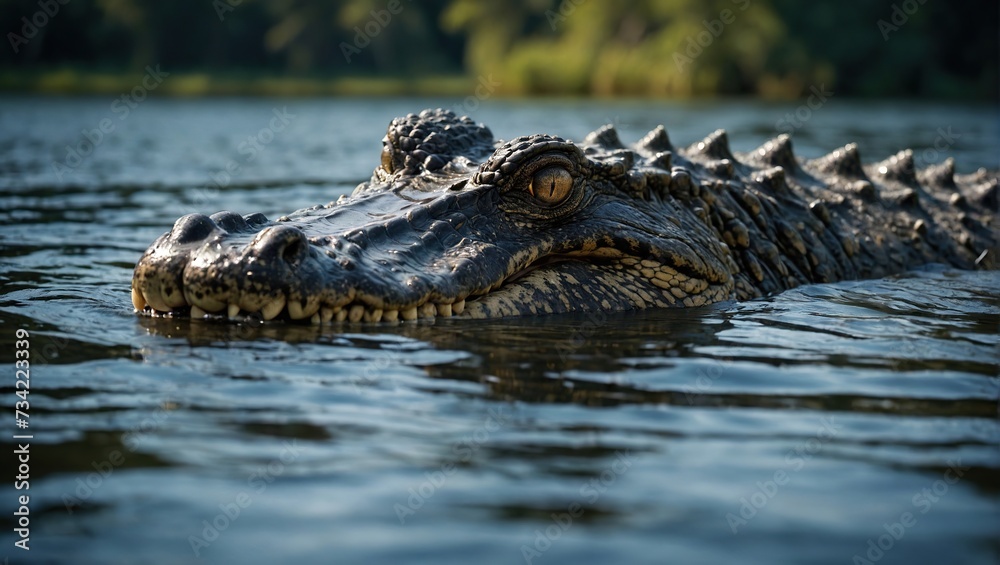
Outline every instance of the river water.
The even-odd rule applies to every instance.
[[[389,99],[273,99],[145,100],[123,116],[110,98],[6,98],[0,99],[0,357],[13,364],[17,329],[28,332],[31,369],[28,429],[15,428],[13,370],[0,385],[3,398],[0,554],[14,563],[700,563],[995,563],[1000,555],[999,275],[933,267],[880,280],[808,286],[762,300],[687,310],[470,322],[443,320],[373,328],[317,328],[277,323],[251,326],[135,317],[128,295],[132,266],[150,242],[188,212],[262,212],[271,217],[338,198],[371,175],[389,119],[430,106],[454,107],[490,125],[499,138],[543,131],[577,139],[604,123],[615,123],[627,142],[662,122],[676,143],[692,143],[719,127],[727,127],[735,150],[748,151],[779,131],[793,131],[798,154],[812,158],[854,140],[869,162],[913,146],[919,163],[954,157],[961,173],[996,164],[1000,151],[995,107],[829,100],[822,108],[729,101],[692,103]],[[15,490],[15,434],[30,434],[30,489]],[[18,496],[29,495],[30,552],[16,547]],[[75,158],[66,145],[88,153]]]

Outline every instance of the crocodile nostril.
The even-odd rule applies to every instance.
[[[297,239],[288,243],[282,253],[282,259],[287,263],[296,263],[304,250],[304,242],[299,239]]]
[[[288,226],[276,226],[264,230],[258,237],[256,246],[261,257],[279,259],[288,265],[295,265],[302,261],[308,254],[308,242],[304,233],[296,228]]]
[[[202,214],[189,214],[178,219],[175,223],[171,231],[171,239],[178,243],[184,244],[202,241],[208,238],[218,227],[212,219]]]

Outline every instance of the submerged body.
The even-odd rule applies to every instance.
[[[917,171],[909,150],[881,162],[863,167],[854,144],[815,160],[797,160],[785,135],[745,155],[733,156],[721,130],[687,148],[674,147],[660,126],[630,148],[607,126],[578,143],[542,134],[498,143],[486,127],[438,109],[393,120],[384,141],[381,166],[350,197],[270,221],[259,214],[243,216],[230,212],[182,217],[146,251],[134,270],[132,300],[137,311],[296,320],[374,322],[452,315],[479,318],[581,311],[614,311],[656,307],[697,306],[730,299],[750,299],[808,283],[884,276],[932,262],[967,268],[994,266],[997,247],[997,173],[984,170],[956,176],[952,160]]]

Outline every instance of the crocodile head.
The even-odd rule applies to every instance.
[[[371,180],[338,202],[301,210],[272,222],[259,214],[243,216],[230,212],[182,217],[146,251],[134,270],[133,297],[135,308],[163,312],[217,313],[233,317],[258,311],[265,320],[284,315],[291,319],[371,321],[454,315],[478,318],[532,314],[706,304],[730,297],[734,287],[725,247],[689,209],[660,199],[660,190],[687,173],[663,168],[665,156],[658,151],[647,156],[659,165],[637,168],[633,152],[605,150],[543,134],[496,144],[488,128],[445,111],[427,111],[392,121],[384,141],[382,159]]]
[[[687,148],[675,149],[661,126],[627,149],[611,127],[601,128],[578,144],[550,135],[533,135],[496,143],[487,127],[436,109],[393,120],[384,139],[381,163],[370,180],[339,201],[298,211],[272,221],[259,214],[193,214],[182,217],[144,253],[133,272],[132,299],[137,311],[312,321],[391,321],[440,316],[481,318],[567,312],[616,311],[651,307],[692,306],[759,296],[805,283],[884,275],[935,260],[970,267],[977,253],[997,246],[989,205],[997,199],[997,175],[983,171],[957,181],[952,161],[916,173],[910,152],[865,168],[852,145],[810,162],[795,159],[786,135],[737,160],[721,131]]]

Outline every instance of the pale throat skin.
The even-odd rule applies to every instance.
[[[753,299],[808,283],[886,276],[935,262],[962,268],[996,268],[998,173],[984,169],[957,176],[953,159],[918,170],[908,149],[878,163],[863,165],[853,143],[812,161],[795,157],[789,137],[781,135],[748,154],[734,155],[722,130],[688,147],[674,147],[662,125],[631,146],[624,146],[613,127],[603,127],[576,143],[551,135],[532,135],[501,142],[484,126],[440,108],[393,119],[383,140],[382,160],[370,180],[339,201],[298,211],[272,221],[259,214],[187,214],[150,246],[134,268],[132,302],[139,313],[239,319],[300,320],[315,324],[342,322],[392,322],[439,317],[489,318],[573,312],[610,312],[649,308],[696,307],[721,301]]]

